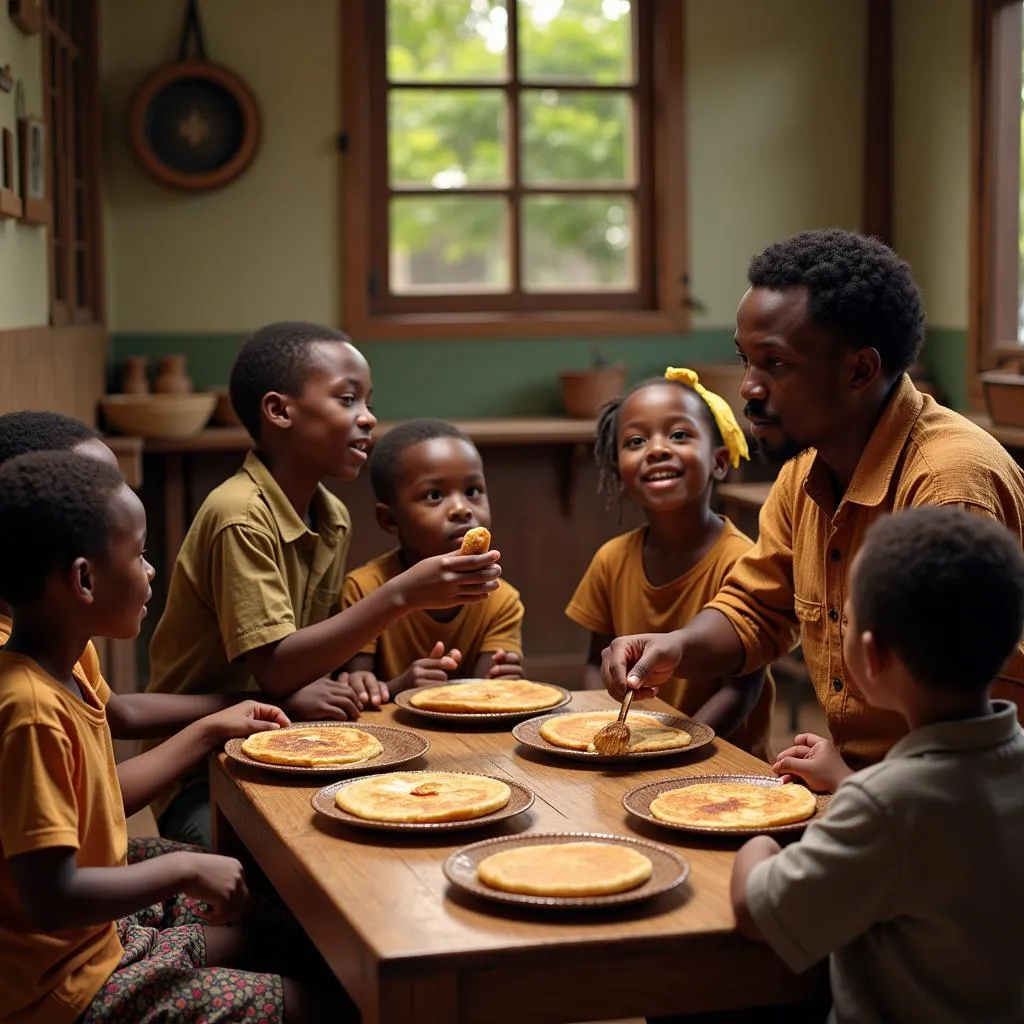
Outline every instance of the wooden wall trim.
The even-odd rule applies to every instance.
[[[864,129],[864,168],[862,221],[864,233],[878,237],[891,246],[893,237],[894,152],[893,133],[894,112],[893,57],[893,16],[891,0],[869,0],[867,16]]]
[[[53,411],[80,418],[93,425],[97,424],[97,401],[106,390],[108,341],[106,328],[97,325],[56,327],[41,325],[0,331],[0,413],[28,409]]]

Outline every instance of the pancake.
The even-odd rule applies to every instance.
[[[817,806],[815,795],[805,787],[790,783],[766,786],[740,781],[721,781],[695,784],[663,792],[650,803],[650,812],[655,818],[672,824],[727,828],[764,828],[790,824],[805,820],[814,814]]]
[[[397,772],[361,779],[338,790],[334,801],[341,810],[366,820],[414,824],[446,822],[478,818],[504,807],[511,798],[511,788],[499,780],[483,776],[440,772],[401,773]]]
[[[508,679],[504,680],[482,680],[420,689],[410,697],[409,702],[413,707],[431,711],[470,714],[526,712],[550,708],[563,700],[562,692],[551,686],[522,680]]]
[[[382,754],[383,746],[375,736],[358,728],[319,726],[311,725],[254,733],[245,739],[241,747],[243,753],[254,760],[270,764],[307,767],[357,763]]]
[[[559,715],[544,722],[539,731],[542,738],[553,745],[572,750],[595,752],[593,741],[595,735],[601,728],[617,719],[618,711],[600,711]],[[630,741],[626,753],[633,753],[681,748],[688,746],[691,741],[690,735],[683,730],[668,726],[659,720],[642,713],[632,713],[627,716],[626,723],[630,732]]]
[[[610,895],[635,888],[651,877],[653,868],[651,861],[632,847],[613,843],[590,841],[559,844],[542,844],[517,847],[493,854],[480,862],[477,868],[478,879],[489,887],[512,893],[552,897],[580,897]]]

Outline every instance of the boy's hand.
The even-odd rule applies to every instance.
[[[389,700],[390,696],[387,685],[378,679],[373,672],[361,670],[347,672],[348,684],[364,709],[368,704],[374,708],[378,708]]]
[[[831,740],[814,734],[799,734],[794,739],[794,745],[778,755],[773,768],[782,778],[783,782],[791,781],[794,776],[800,779],[814,792],[834,792],[845,777],[854,774],[842,759]]]
[[[215,743],[221,743],[231,738],[247,736],[257,732],[273,730],[290,725],[290,719],[277,707],[252,700],[247,700],[210,715],[203,720]]]
[[[282,706],[293,719],[302,721],[333,720],[355,720],[359,718],[363,706],[354,688],[350,685],[348,673],[341,673],[337,680],[325,677],[306,685],[282,702]]]
[[[204,915],[209,923],[215,925],[235,923],[240,920],[248,900],[248,892],[241,863],[234,858],[204,853],[180,853],[176,856],[189,858],[188,870],[192,877],[181,889],[184,893],[209,905],[209,912]]]
[[[401,601],[409,608],[440,609],[485,600],[496,587],[501,570],[497,563],[501,553],[494,549],[480,554],[468,555],[446,554],[423,559],[394,579]]]
[[[602,653],[602,678],[613,699],[620,701],[624,699],[627,689],[635,689],[634,700],[644,700],[656,697],[660,686],[672,678],[683,655],[683,651],[678,632],[661,634],[653,633],[619,637],[613,640]]]
[[[500,678],[522,678],[521,657],[516,653],[499,650],[492,653],[492,664],[487,677],[493,679]]]
[[[417,687],[443,684],[448,681],[448,673],[457,670],[462,659],[462,653],[456,649],[445,651],[443,643],[439,641],[434,644],[430,656],[413,662],[393,683],[396,691]]]

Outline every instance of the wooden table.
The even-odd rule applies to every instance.
[[[752,943],[735,934],[727,888],[737,840],[705,841],[631,821],[620,804],[623,793],[644,781],[685,774],[731,771],[769,773],[768,766],[720,740],[708,757],[667,760],[660,766],[632,772],[547,757],[518,746],[508,731],[453,732],[389,706],[366,720],[409,725],[429,738],[428,767],[478,771],[511,778],[531,788],[538,798],[530,812],[499,825],[422,837],[353,829],[315,815],[309,801],[318,786],[237,766],[220,755],[210,766],[217,849],[229,852],[241,841],[272,882],[362,1012],[364,1024],[490,1024],[595,1020],[793,1002],[822,989],[822,971],[796,977],[764,945]],[[444,860],[455,848],[490,836],[528,831],[606,831],[653,839],[682,852],[693,868],[685,886],[647,902],[615,911],[530,912],[470,898],[449,887],[441,871]],[[614,706],[604,692],[576,692],[571,706],[575,711]]]

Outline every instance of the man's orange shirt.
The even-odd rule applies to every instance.
[[[109,730],[99,692],[104,687],[95,654],[88,649],[76,669],[81,699],[49,676],[30,658],[0,651],[0,777],[7,780],[0,806],[0,1001],[0,1020],[14,1024],[72,1024],[84,1011],[124,954],[113,921],[55,933],[33,932],[26,918],[8,861],[14,856],[56,847],[74,850],[77,867],[108,867],[126,864],[127,830]]]
[[[828,471],[812,449],[784,465],[759,516],[759,538],[753,549],[738,561],[717,596],[708,605],[727,616],[745,648],[744,673],[766,665],[786,652],[799,635],[809,673],[836,745],[851,767],[859,768],[881,760],[892,745],[908,731],[900,715],[869,706],[850,677],[843,659],[844,608],[852,560],[871,524],[888,513],[923,505],[955,505],[1002,522],[1024,543],[1024,473],[995,439],[965,418],[919,393],[907,376],[902,377],[878,423],[841,501],[833,508]],[[996,682],[993,693],[1024,709],[1024,645],[1020,645]]]

